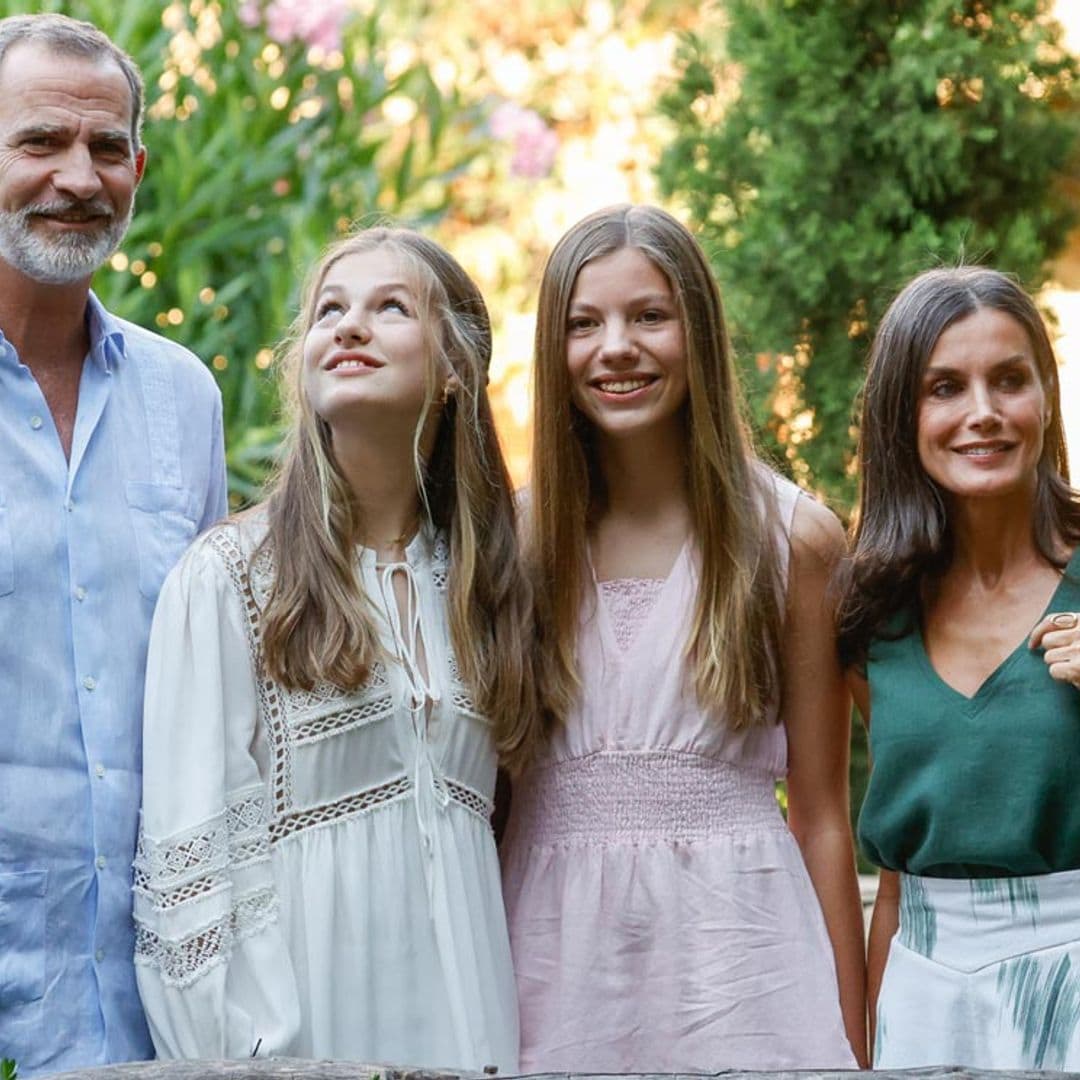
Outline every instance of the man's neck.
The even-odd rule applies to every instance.
[[[89,346],[86,313],[89,290],[89,279],[66,285],[48,285],[32,280],[0,260],[0,329],[19,355],[20,360],[33,370],[45,366],[80,366]]]

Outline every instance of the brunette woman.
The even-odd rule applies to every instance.
[[[825,586],[844,539],[835,517],[755,458],[743,423],[718,291],[700,247],[682,225],[658,208],[623,205],[579,221],[557,244],[543,273],[536,340],[535,435],[528,532],[541,636],[537,657],[549,728],[535,764],[515,783],[503,875],[521,1010],[523,1068],[533,1071],[661,1072],[854,1066],[864,1053],[862,933],[847,806],[848,697],[836,658]],[[775,780],[788,780],[789,816],[785,823],[775,798]]]
[[[531,715],[523,666],[525,605],[516,547],[513,503],[485,391],[492,339],[485,305],[473,282],[445,251],[415,232],[379,227],[335,245],[317,267],[283,360],[293,420],[286,460],[268,502],[212,531],[192,548],[163,588],[151,638],[146,706],[143,827],[136,867],[139,984],[159,1055],[214,1058],[272,1054],[509,1071],[517,1066],[517,1016],[495,847],[489,823],[497,748],[510,755]]]
[[[876,1021],[875,1063],[888,1068],[940,1065],[1015,1069],[1080,1068],[1080,810],[1075,795],[1080,763],[1080,642],[1075,611],[1080,610],[1080,506],[1069,486],[1056,365],[1044,323],[1032,301],[1012,279],[990,269],[935,269],[910,281],[887,311],[875,338],[864,396],[860,449],[861,487],[853,554],[842,575],[838,644],[870,733],[873,768],[859,827],[862,846],[882,870],[869,947],[870,998]]]

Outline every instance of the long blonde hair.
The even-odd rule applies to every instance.
[[[309,278],[300,312],[279,352],[284,400],[292,421],[286,456],[267,503],[268,530],[262,546],[274,559],[274,583],[261,616],[264,662],[269,675],[288,687],[309,689],[322,680],[347,689],[363,685],[381,651],[371,609],[355,573],[355,545],[364,532],[355,498],[334,457],[328,424],[315,413],[303,389],[303,342],[314,316],[314,301],[330,268],[345,256],[380,249],[399,256],[413,279],[411,285],[426,338],[426,396],[413,442],[420,501],[433,524],[448,533],[450,549],[448,604],[451,639],[463,680],[480,708],[495,723],[497,747],[509,766],[517,766],[535,720],[526,636],[529,618],[528,589],[518,552],[512,489],[496,436],[486,385],[492,349],[488,311],[479,290],[455,259],[427,237],[407,229],[380,227],[359,232],[330,247]],[[455,393],[442,405],[433,450],[425,462],[420,455],[421,438],[449,370],[457,377]]]
[[[692,528],[701,563],[698,596],[688,638],[687,657],[692,683],[702,707],[721,709],[732,727],[763,723],[777,697],[776,667],[783,615],[782,571],[775,535],[775,503],[770,472],[756,460],[744,419],[718,290],[702,250],[684,226],[666,212],[650,206],[618,206],[595,212],[572,227],[552,250],[542,277],[535,339],[533,464],[528,537],[539,633],[538,680],[548,728],[566,718],[581,692],[576,657],[579,612],[586,595],[587,527],[604,504],[604,485],[591,424],[573,403],[567,364],[567,317],[577,277],[587,262],[628,247],[641,251],[666,277],[673,291],[684,330],[689,393],[685,412],[688,486]]]

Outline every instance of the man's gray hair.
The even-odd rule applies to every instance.
[[[132,149],[136,153],[141,145],[141,131],[144,94],[142,77],[134,60],[93,24],[58,14],[46,13],[14,16],[0,19],[0,66],[10,47],[23,43],[39,45],[59,54],[82,57],[91,60],[110,60],[120,67],[129,85],[132,99],[131,129]]]

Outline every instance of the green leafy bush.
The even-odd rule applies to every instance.
[[[35,4],[8,3],[4,15],[23,10],[55,10],[94,22],[136,58],[146,79],[148,108],[144,136],[149,158],[134,221],[122,249],[95,279],[95,289],[110,310],[183,342],[212,366],[224,395],[230,486],[235,504],[255,498],[280,443],[276,397],[270,372],[271,351],[292,318],[302,275],[328,241],[355,222],[386,213],[415,224],[430,224],[446,211],[452,178],[487,144],[481,116],[436,84],[429,67],[417,61],[389,75],[378,9],[363,16],[343,0],[320,0],[320,4],[235,2],[115,3],[111,0],[70,0]]]
[[[799,479],[849,504],[854,489],[852,407],[874,325],[899,285],[915,272],[938,263],[981,260],[1017,274],[1030,289],[1043,284],[1048,258],[1061,248],[1073,214],[1058,186],[1061,173],[1074,159],[1077,129],[1077,69],[1043,0],[728,0],[722,26],[685,41],[678,81],[660,104],[679,129],[659,168],[662,188],[686,204],[714,261],[732,318],[748,390],[762,431]]]

